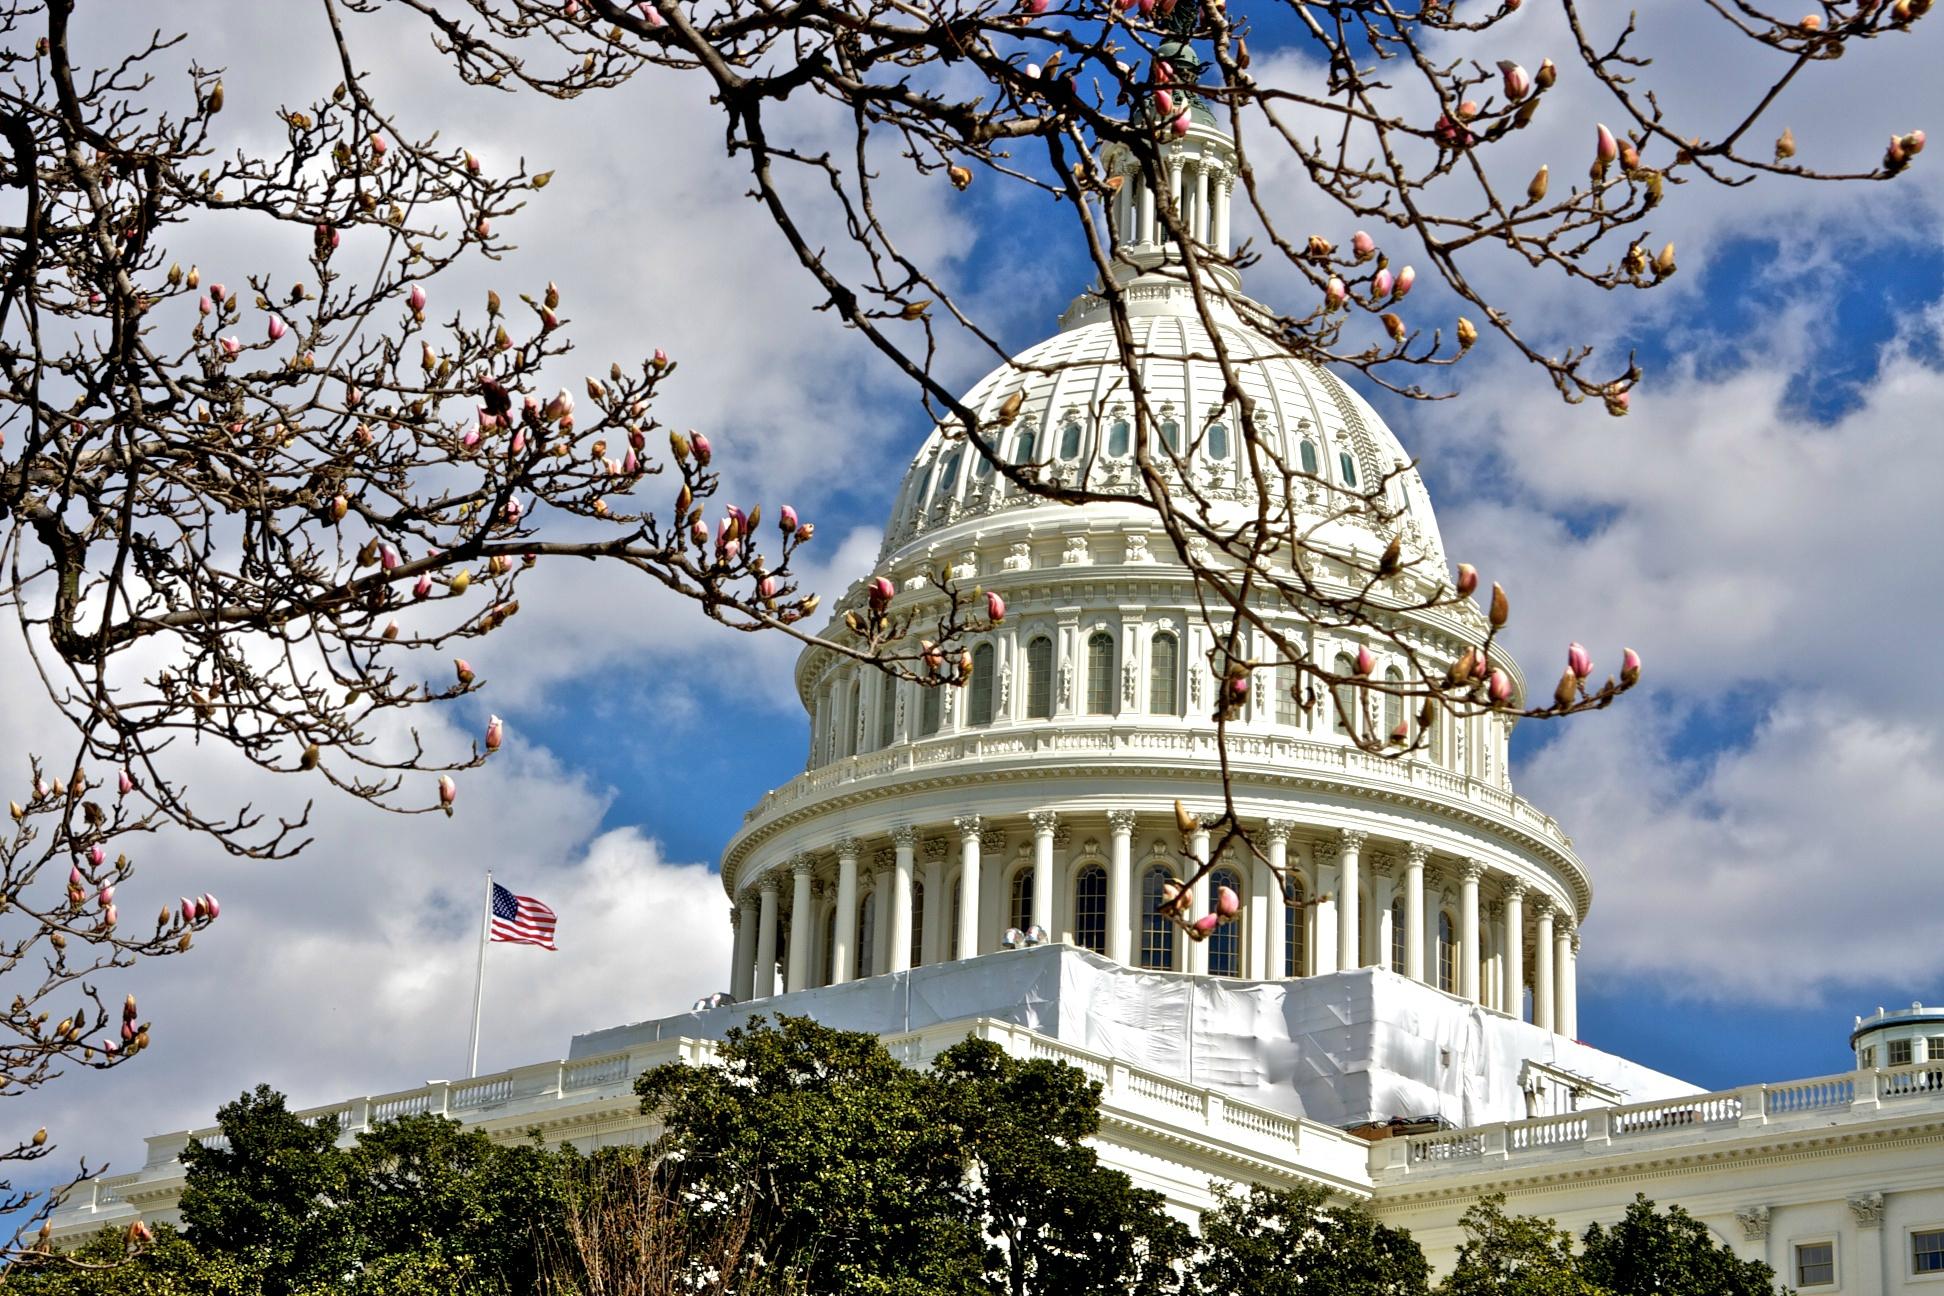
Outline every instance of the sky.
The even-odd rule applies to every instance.
[[[1535,680],[1578,638],[1611,670],[1624,643],[1645,657],[1648,681],[1619,707],[1564,723],[1526,723],[1515,736],[1515,787],[1570,832],[1596,886],[1581,953],[1581,1035],[1591,1043],[1711,1088],[1845,1070],[1851,1015],[1944,996],[1944,871],[1935,867],[1944,796],[1937,491],[1944,478],[1944,240],[1939,240],[1944,158],[1924,157],[1895,185],[1682,190],[1655,236],[1680,242],[1682,272],[1653,294],[1601,294],[1498,263],[1476,269],[1535,333],[1637,354],[1648,375],[1626,420],[1560,403],[1543,377],[1488,341],[1456,374],[1454,400],[1409,403],[1359,383],[1423,465],[1448,550],[1512,592],[1512,647]],[[157,1028],[135,1066],[74,1074],[15,1104],[18,1125],[47,1124],[65,1157],[133,1169],[144,1135],[208,1123],[217,1104],[262,1081],[307,1106],[463,1075],[484,870],[559,912],[561,950],[489,949],[482,1071],[562,1056],[572,1033],[678,1011],[727,983],[730,925],[714,862],[749,804],[802,769],[807,737],[785,640],[729,633],[641,582],[580,565],[522,584],[523,616],[469,654],[487,687],[475,698],[417,719],[428,742],[462,748],[492,710],[506,718],[508,747],[463,784],[455,816],[396,819],[332,800],[314,807],[315,844],[288,864],[235,862],[190,839],[145,846],[122,908],[210,889],[225,913],[194,951],[129,979]],[[910,387],[827,314],[728,159],[704,87],[667,73],[566,104],[460,88],[418,27],[388,11],[350,22],[351,45],[401,116],[476,149],[491,167],[523,157],[558,177],[511,226],[519,252],[434,285],[435,307],[498,285],[559,284],[585,373],[665,347],[681,366],[657,412],[666,423],[709,430],[740,500],[793,505],[818,525],[808,578],[829,596],[868,573],[899,477],[928,427]],[[1068,220],[1045,200],[982,180],[967,196],[887,167],[881,204],[1011,351],[1044,337],[1086,276]],[[226,68],[228,148],[271,139],[279,101],[327,94],[334,79],[311,8],[166,0],[144,7],[144,23],[188,32],[198,62]],[[1867,166],[1890,131],[1940,123],[1935,21],[1815,71],[1779,105],[1806,162]],[[1712,40],[1689,0],[1641,3],[1667,104],[1715,124],[1736,77],[1767,70]],[[1581,166],[1597,107],[1568,69],[1551,117],[1521,147],[1563,173]],[[233,279],[289,253],[272,236],[191,228],[182,255]],[[204,749],[187,758],[205,794],[293,805],[303,792]],[[31,689],[0,690],[8,749],[58,750],[61,741]],[[1565,50],[1554,4],[1530,3],[1502,39],[1528,67]],[[1291,168],[1264,164],[1278,206],[1342,242],[1348,234]],[[1265,81],[1310,70],[1266,22],[1256,70]],[[991,362],[961,345],[943,365],[966,388]],[[98,50],[129,38],[118,16],[83,33]],[[1265,267],[1247,288],[1273,301],[1291,279]],[[0,679],[21,679],[18,645],[0,645]]]

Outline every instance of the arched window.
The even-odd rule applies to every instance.
[[[1098,631],[1089,638],[1087,648],[1087,713],[1097,715],[1105,715],[1114,713],[1115,677],[1117,671],[1115,642],[1113,635],[1105,631]]]
[[[994,683],[996,651],[992,643],[981,643],[973,651],[973,673],[969,688],[968,724],[975,726],[990,725],[994,718]]]
[[[939,733],[942,721],[942,692],[940,687],[926,687],[920,689],[921,697],[921,732],[927,736]]]
[[[1009,926],[1024,931],[1032,922],[1034,878],[1034,868],[1022,868],[1014,875],[1010,889]]]
[[[876,931],[876,893],[872,892],[865,895],[862,902],[858,927],[856,958],[857,978],[862,979],[874,975],[874,951]]]
[[[1277,694],[1276,705],[1276,719],[1279,724],[1295,727],[1301,727],[1303,716],[1298,691],[1301,679],[1294,663],[1278,663],[1275,673]]]
[[[833,984],[834,978],[835,931],[837,915],[834,907],[826,918],[824,926],[823,943],[822,977],[821,984],[827,986]]]
[[[1162,632],[1154,635],[1150,644],[1150,688],[1149,711],[1158,715],[1175,715],[1179,713],[1179,660],[1178,641],[1174,633]]]
[[[1174,965],[1175,928],[1171,920],[1157,912],[1163,901],[1162,888],[1170,875],[1165,867],[1155,866],[1142,875],[1141,936],[1139,954],[1140,967],[1170,971]]]
[[[1285,882],[1284,939],[1285,949],[1283,975],[1287,977],[1302,976],[1307,965],[1305,892],[1300,878],[1292,877]]]
[[[1027,648],[1027,710],[1029,718],[1050,718],[1052,714],[1053,643],[1050,638],[1042,636],[1030,641]]]
[[[1239,977],[1242,971],[1242,928],[1239,916],[1218,926],[1209,938],[1209,971],[1212,976]],[[1215,871],[1210,880],[1211,904],[1219,892],[1220,887],[1227,886],[1241,898],[1243,892],[1239,875],[1232,869],[1223,868]]]
[[[1401,742],[1408,742],[1410,736],[1407,729],[1400,739],[1397,734],[1404,718],[1404,700],[1398,692],[1386,692],[1384,699],[1384,709],[1385,739],[1397,738]],[[1389,684],[1401,686],[1403,676],[1395,666],[1386,669],[1384,679]]]
[[[1338,684],[1331,689],[1336,731],[1346,734],[1353,734],[1353,724],[1358,704],[1358,693],[1352,686]],[[1348,677],[1354,673],[1354,663],[1348,654],[1338,653],[1333,664],[1333,673],[1340,677]]]
[[[879,706],[878,749],[888,748],[895,740],[896,715],[899,683],[894,677],[886,676],[881,680]]]
[[[1441,912],[1438,917],[1437,932],[1437,976],[1438,988],[1447,992],[1455,992],[1455,939],[1453,923],[1449,914]]]
[[[1162,440],[1169,453],[1178,455],[1180,451],[1180,428],[1177,421],[1169,419],[1162,422],[1160,429]]]
[[[1306,439],[1300,443],[1300,460],[1302,472],[1312,476],[1318,475],[1319,470],[1319,463],[1317,451],[1314,443]]]
[[[955,489],[963,451],[954,451],[947,459],[940,479],[939,492],[942,496],[949,496]]]
[[[1034,457],[1036,445],[1036,430],[1029,425],[1021,428],[1015,439],[1013,461],[1016,465],[1031,462]]]
[[[920,966],[922,959],[922,936],[924,917],[924,887],[922,882],[914,881],[911,888],[911,916],[908,966],[914,968]]]
[[[1074,910],[1074,936],[1077,944],[1098,954],[1106,954],[1106,904],[1107,874],[1101,866],[1095,865],[1083,869],[1075,883]]]
[[[1339,452],[1339,464],[1343,485],[1353,488],[1357,487],[1357,477],[1355,461],[1351,453],[1347,450]]]
[[[1126,419],[1117,419],[1111,426],[1107,452],[1112,456],[1121,457],[1129,454],[1131,446],[1131,425]]]
[[[1062,460],[1072,460],[1078,457],[1080,449],[1081,429],[1077,421],[1069,420],[1062,427],[1059,455]]]
[[[1400,897],[1393,900],[1391,908],[1391,970],[1401,974],[1405,971],[1406,963],[1405,901]]]
[[[1229,434],[1224,424],[1218,422],[1210,425],[1205,442],[1208,458],[1218,461],[1225,460],[1229,457]]]

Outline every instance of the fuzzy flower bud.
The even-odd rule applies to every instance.
[[[1368,259],[1374,254],[1376,245],[1371,235],[1359,229],[1353,236],[1352,248],[1358,263]]]
[[[1638,654],[1630,648],[1623,649],[1623,661],[1620,679],[1623,685],[1630,687],[1636,683],[1641,674],[1641,660]]]
[[[1401,300],[1409,293],[1414,284],[1416,276],[1414,267],[1408,265],[1398,272],[1392,294],[1394,300]]]
[[[423,285],[414,283],[408,295],[408,304],[414,313],[422,312],[427,303],[427,295]]]
[[[287,324],[278,316],[273,314],[267,320],[267,334],[270,341],[275,342],[281,339],[287,332]]]
[[[785,505],[779,510],[778,525],[780,530],[787,534],[795,532],[798,528],[799,521],[797,513],[792,506]]]
[[[1488,680],[1488,695],[1494,704],[1503,704],[1509,700],[1512,695],[1512,686],[1508,675],[1501,669],[1493,669]]]
[[[475,679],[475,673],[465,658],[455,658],[454,662],[456,677],[461,685],[470,685]]]
[[[484,742],[487,751],[492,752],[499,750],[503,741],[503,721],[496,715],[490,715],[486,728]]]
[[[1376,662],[1374,656],[1366,646],[1360,646],[1355,659],[1355,673],[1361,677],[1368,677],[1373,673]]]
[[[712,449],[707,437],[700,433],[694,433],[691,438],[691,445],[698,464],[705,467],[710,463],[712,456]]]
[[[1522,66],[1512,60],[1501,60],[1497,65],[1502,72],[1504,93],[1509,101],[1516,102],[1524,99],[1531,89],[1531,78]]]
[[[988,617],[995,624],[1002,622],[1006,614],[1006,605],[1002,597],[995,592],[988,591],[986,597]]]
[[[1472,564],[1460,563],[1457,568],[1457,591],[1460,596],[1468,597],[1476,590],[1478,583],[1478,575]]]
[[[1587,649],[1577,641],[1568,644],[1568,666],[1577,679],[1588,679],[1593,673],[1593,662]]]
[[[442,774],[438,779],[439,797],[439,802],[447,817],[451,817],[457,792],[456,785],[451,776]]]

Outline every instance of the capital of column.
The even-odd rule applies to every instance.
[[[891,830],[890,836],[895,846],[910,848],[918,841],[918,830],[912,825],[898,825]]]
[[[1259,831],[1264,839],[1269,842],[1286,842],[1295,827],[1293,821],[1273,819],[1265,821]]]
[[[1487,870],[1486,864],[1478,859],[1467,858],[1459,862],[1457,870],[1459,875],[1462,880],[1475,883],[1483,877]]]
[[[1059,825],[1059,815],[1052,811],[1034,811],[1028,815],[1035,837],[1050,837],[1054,835]]]
[[[1506,882],[1502,888],[1502,896],[1507,902],[1520,901],[1528,894],[1529,889],[1523,881],[1515,878]]]
[[[759,880],[758,889],[763,892],[772,894],[780,893],[782,885],[781,879],[776,870],[771,870]]]
[[[732,904],[730,912],[730,919],[733,930],[739,930],[741,924],[742,914],[741,906]]]
[[[971,839],[979,836],[982,828],[982,819],[978,814],[954,817],[953,823],[962,838]]]
[[[1576,957],[1581,947],[1581,938],[1579,930],[1576,927],[1570,930],[1570,948]]]
[[[1542,893],[1535,892],[1529,903],[1530,914],[1535,921],[1550,918],[1554,912],[1554,905],[1552,899]]]
[[[816,861],[812,855],[805,853],[793,857],[790,862],[791,873],[795,876],[808,876],[813,873]]]
[[[836,854],[840,859],[845,858],[856,859],[861,849],[859,841],[855,838],[850,836],[845,836],[838,839],[834,844],[833,848]]]
[[[1138,817],[1135,811],[1124,809],[1108,811],[1108,819],[1111,831],[1116,835],[1128,836],[1132,834],[1136,827]]]
[[[1372,876],[1382,879],[1389,879],[1393,877],[1396,861],[1395,857],[1387,853],[1377,853],[1373,852],[1368,861]]]
[[[1406,864],[1412,867],[1423,868],[1429,859],[1432,852],[1430,847],[1421,843],[1414,842],[1408,844],[1406,850]]]
[[[1368,833],[1361,830],[1344,830],[1339,833],[1336,844],[1339,855],[1345,855],[1360,852],[1368,840]]]

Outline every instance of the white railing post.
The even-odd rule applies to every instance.
[[[1766,1086],[1757,1084],[1743,1087],[1740,1091],[1741,1109],[1738,1124],[1742,1127],[1760,1126],[1766,1123]]]
[[[1857,1072],[1851,1107],[1856,1110],[1873,1111],[1880,1107],[1879,1072],[1873,1068]]]
[[[1584,1145],[1589,1148],[1604,1148],[1611,1144],[1612,1130],[1609,1110],[1605,1108],[1592,1108],[1584,1112],[1585,1120]]]

